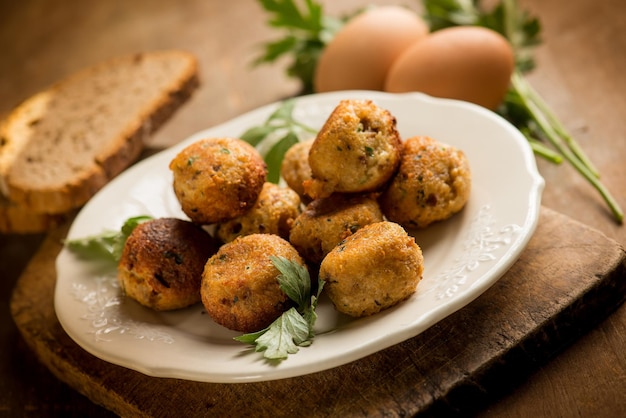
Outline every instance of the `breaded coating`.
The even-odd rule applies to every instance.
[[[200,284],[205,263],[219,249],[219,243],[200,227],[188,221],[171,218],[158,218],[141,223],[135,228],[126,241],[118,267],[118,281],[125,295],[145,306],[158,311],[179,309],[200,302]]]
[[[392,222],[385,221],[365,226],[349,237],[332,250],[321,263],[319,277],[326,282],[324,289],[338,311],[354,317],[361,317],[371,315],[393,306],[407,299],[414,293],[423,273],[424,263],[422,252],[420,248],[401,226]]]
[[[288,187],[281,187],[270,182],[266,182],[254,206],[244,214],[236,218],[217,225],[216,230],[216,237],[225,243],[232,241],[239,236],[261,233],[278,235],[285,239],[289,238],[290,230],[295,219],[301,212],[301,200],[297,193]]]
[[[396,119],[390,112],[377,106],[370,100],[342,100],[333,111],[318,134],[309,152],[309,162],[313,179],[304,182],[304,190],[312,199],[330,196],[332,192],[351,193],[376,191],[383,187],[395,173],[400,161],[402,146],[400,136],[396,128]]]
[[[383,215],[378,203],[374,197],[369,195],[354,195],[334,194],[329,197],[312,201],[296,219],[291,230],[289,240],[302,256],[308,261],[314,264],[319,264],[326,255],[341,241],[366,225],[383,220]]]
[[[180,203],[183,211],[193,222],[203,225],[226,221],[242,215],[254,205],[266,180],[267,170],[263,159],[254,147],[240,139],[223,137],[225,138],[208,138],[197,141],[183,149],[171,162],[169,166],[173,173],[173,185],[176,196]]]
[[[464,207],[469,198],[471,186],[471,175],[469,162],[464,153],[454,147],[439,142],[429,137],[417,136],[406,140],[404,144],[403,156],[399,170],[388,187],[381,196],[380,202],[383,212],[388,219],[398,223],[407,228],[424,228],[433,223],[447,219]]]
[[[281,166],[281,177],[285,180],[286,184],[298,194],[303,202],[308,203],[311,199],[305,193],[303,183],[312,178],[311,169],[308,160],[309,151],[315,139],[314,137],[309,140],[297,143],[288,149],[284,156]]]
[[[253,234],[240,237],[229,243],[223,245],[218,252],[207,262],[204,270],[201,288],[202,302],[207,312],[215,322],[229,329],[246,333],[262,330],[268,326],[285,311],[294,305],[280,288],[278,282],[279,270],[272,264],[270,256],[284,257],[304,266],[304,262],[295,249],[285,240],[276,235],[268,234]]]

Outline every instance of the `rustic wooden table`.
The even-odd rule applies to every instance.
[[[234,2],[190,0],[183,2],[168,0],[106,1],[23,0],[19,2],[0,1],[0,116],[31,94],[73,71],[113,55],[151,49],[180,48],[192,51],[200,60],[203,85],[189,103],[152,138],[151,146],[163,147],[176,142],[201,129],[211,126],[254,108],[298,93],[299,85],[283,76],[283,66],[250,68],[249,62],[259,52],[259,42],[277,35],[265,26],[265,16],[255,0]],[[603,181],[626,208],[626,79],[622,76],[626,70],[626,14],[621,0],[519,0],[521,5],[541,18],[545,43],[537,50],[538,67],[529,79],[557,112],[603,173]],[[626,350],[626,306],[622,306],[596,327],[537,370],[512,391],[479,412],[483,416],[590,416],[613,417],[626,411]],[[0,298],[2,302],[0,317],[0,414],[10,416],[110,416],[110,412],[87,399],[52,375],[28,348],[13,323],[8,307],[13,287],[43,240],[44,236],[0,236]],[[547,183],[543,201],[544,206],[597,229],[622,245],[626,244],[626,227],[615,224],[597,193],[567,166],[555,166],[539,161],[539,168]],[[418,10],[419,2],[345,0],[341,2],[324,1],[330,14],[349,11],[366,4],[409,4]]]

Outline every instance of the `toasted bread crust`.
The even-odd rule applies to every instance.
[[[37,213],[19,206],[11,202],[0,196],[0,234],[36,234],[45,232],[60,225],[70,219],[73,213],[59,214],[55,214]]]
[[[114,177],[138,159],[143,147],[144,139],[158,129],[190,96],[199,85],[197,61],[191,54],[181,51],[156,51],[115,58],[74,74],[26,100],[9,115],[0,132],[0,184],[3,194],[11,201],[24,208],[37,213],[62,214],[81,206]],[[126,93],[133,94],[132,88],[141,74],[149,78],[151,71],[158,81],[152,90],[143,85],[142,97],[124,104],[116,103],[116,99],[123,98]],[[77,159],[58,157],[64,161],[53,161],[54,141],[67,148],[58,153],[77,154]],[[106,134],[99,138],[90,124],[92,116]],[[108,93],[113,102],[97,98],[98,91],[105,97]],[[123,112],[119,109],[105,113],[116,106],[128,106]],[[86,96],[82,96],[82,87],[93,90]],[[112,86],[103,85],[109,78],[113,81]],[[55,114],[56,109],[63,109],[66,114]],[[72,94],[80,96],[74,104]],[[42,181],[36,180],[38,174]]]

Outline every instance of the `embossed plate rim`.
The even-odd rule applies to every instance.
[[[112,270],[78,259],[64,248],[56,261],[58,276],[55,292],[55,307],[59,321],[70,337],[87,351],[106,361],[153,376],[222,383],[253,382],[293,377],[324,370],[356,360],[414,336],[471,302],[497,281],[516,260],[536,229],[544,182],[537,169],[533,153],[521,133],[494,113],[469,103],[433,98],[417,93],[397,94],[363,91],[347,91],[297,97],[295,116],[312,126],[319,127],[339,100],[346,98],[370,98],[395,114],[401,136],[427,135],[460,148],[468,155],[473,175],[472,195],[465,209],[450,220],[414,234],[424,251],[425,265],[424,278],[414,296],[396,307],[368,318],[349,320],[335,313],[329,301],[322,299],[318,311],[317,335],[314,343],[279,364],[270,364],[246,346],[231,340],[236,334],[214,324],[199,306],[172,313],[152,312],[121,296]],[[273,103],[191,136],[177,145],[133,166],[100,191],[79,213],[68,234],[68,238],[76,238],[119,227],[126,218],[140,214],[184,217],[173,196],[168,163],[180,149],[204,136],[238,136],[248,127],[261,123],[279,104]]]

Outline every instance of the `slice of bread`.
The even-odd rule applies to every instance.
[[[19,206],[0,195],[0,234],[35,234],[45,232],[60,225],[69,219],[75,213],[56,214],[38,213]]]
[[[11,203],[12,209],[20,208],[36,214],[64,214],[83,205],[111,179],[135,161],[142,151],[144,139],[152,133],[188,99],[199,84],[197,61],[194,56],[186,52],[173,50],[148,52],[115,58],[74,74],[26,100],[12,111],[0,127],[0,190]]]

